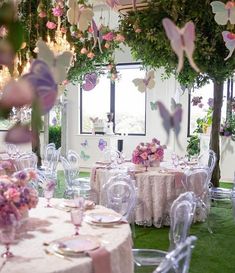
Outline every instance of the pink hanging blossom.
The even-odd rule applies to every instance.
[[[115,36],[113,32],[109,32],[103,35],[102,36],[103,39],[107,41],[112,41],[113,40]]]
[[[89,59],[93,59],[95,56],[96,55],[92,52],[89,52],[87,55],[87,56]]]
[[[46,23],[46,26],[47,28],[53,30],[51,29],[55,29],[57,25],[53,22],[49,21]]]

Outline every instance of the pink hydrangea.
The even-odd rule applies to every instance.
[[[119,34],[117,34],[115,38],[115,41],[120,42],[124,42],[125,41],[125,37],[123,35]]]

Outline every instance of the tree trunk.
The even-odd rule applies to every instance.
[[[32,131],[34,136],[32,140],[32,151],[36,154],[38,159],[37,166],[40,167],[42,165],[40,149],[40,126],[39,126],[33,122],[32,122],[31,123]],[[32,114],[31,121],[32,121],[36,118],[35,117],[36,114],[33,107],[32,110]]]
[[[219,164],[220,158],[220,133],[219,135],[220,130],[221,116],[221,111],[223,99],[223,83],[218,83],[214,81],[214,102],[212,118],[212,127],[210,139],[210,149],[211,149],[216,153],[217,159],[215,167],[213,172],[211,181],[215,187],[219,187],[220,172],[220,168]]]

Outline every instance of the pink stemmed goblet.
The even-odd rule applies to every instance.
[[[47,204],[46,207],[48,208],[52,207],[50,203],[50,201],[54,194],[56,183],[53,179],[48,179],[48,180],[45,186],[44,191],[44,196],[47,200]]]
[[[77,208],[73,210],[71,210],[71,220],[75,227],[75,234],[74,234],[75,236],[79,235],[79,226],[80,228],[82,223],[83,217],[83,208]]]
[[[15,231],[16,227],[13,225],[7,225],[3,227],[1,227],[0,234],[0,241],[4,244],[6,248],[5,252],[1,254],[1,257],[6,258],[6,259],[14,257],[14,256],[10,250],[10,245],[14,242],[15,236]]]

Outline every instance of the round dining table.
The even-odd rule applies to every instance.
[[[135,212],[135,224],[149,226],[153,225],[158,228],[170,225],[170,215],[169,217],[170,208],[173,202],[181,193],[185,192],[185,188],[181,182],[183,176],[184,170],[179,168],[177,169],[168,169],[161,167],[149,167],[146,172],[144,167],[135,166],[131,163],[129,163],[125,166],[132,169],[131,173],[134,177],[135,185],[137,189],[137,202]],[[120,168],[111,169],[101,165],[96,164],[92,169],[91,178],[91,188],[97,192],[99,203],[103,203],[102,196],[102,187],[110,178],[120,173],[124,173],[127,171],[124,166]],[[194,192],[198,195],[201,191],[200,185],[195,183],[194,188]],[[196,220],[202,220],[200,215]]]
[[[79,273],[134,273],[133,267],[132,244],[131,231],[128,223],[121,222],[106,226],[100,225],[94,225],[83,220],[80,230],[80,234],[94,236],[98,241],[100,245],[100,249],[105,250],[93,260],[92,255],[88,256],[87,253],[82,253],[85,255],[71,256],[57,255],[57,253],[51,251],[48,247],[52,241],[67,237],[72,237],[74,233],[74,227],[70,219],[70,213],[62,207],[59,206],[63,199],[52,199],[52,208],[45,208],[46,201],[44,198],[40,198],[37,208],[30,210],[29,217],[24,220],[20,228],[17,232],[16,237],[15,244],[11,245],[11,250],[15,257],[7,259],[0,258],[0,272],[4,273]],[[114,213],[113,211],[96,204],[95,208],[85,211],[85,218],[91,213]],[[108,263],[111,270],[103,270],[98,266],[103,263],[103,268],[108,268]],[[2,244],[0,249],[1,253],[5,250]],[[108,261],[106,266],[103,262]]]

